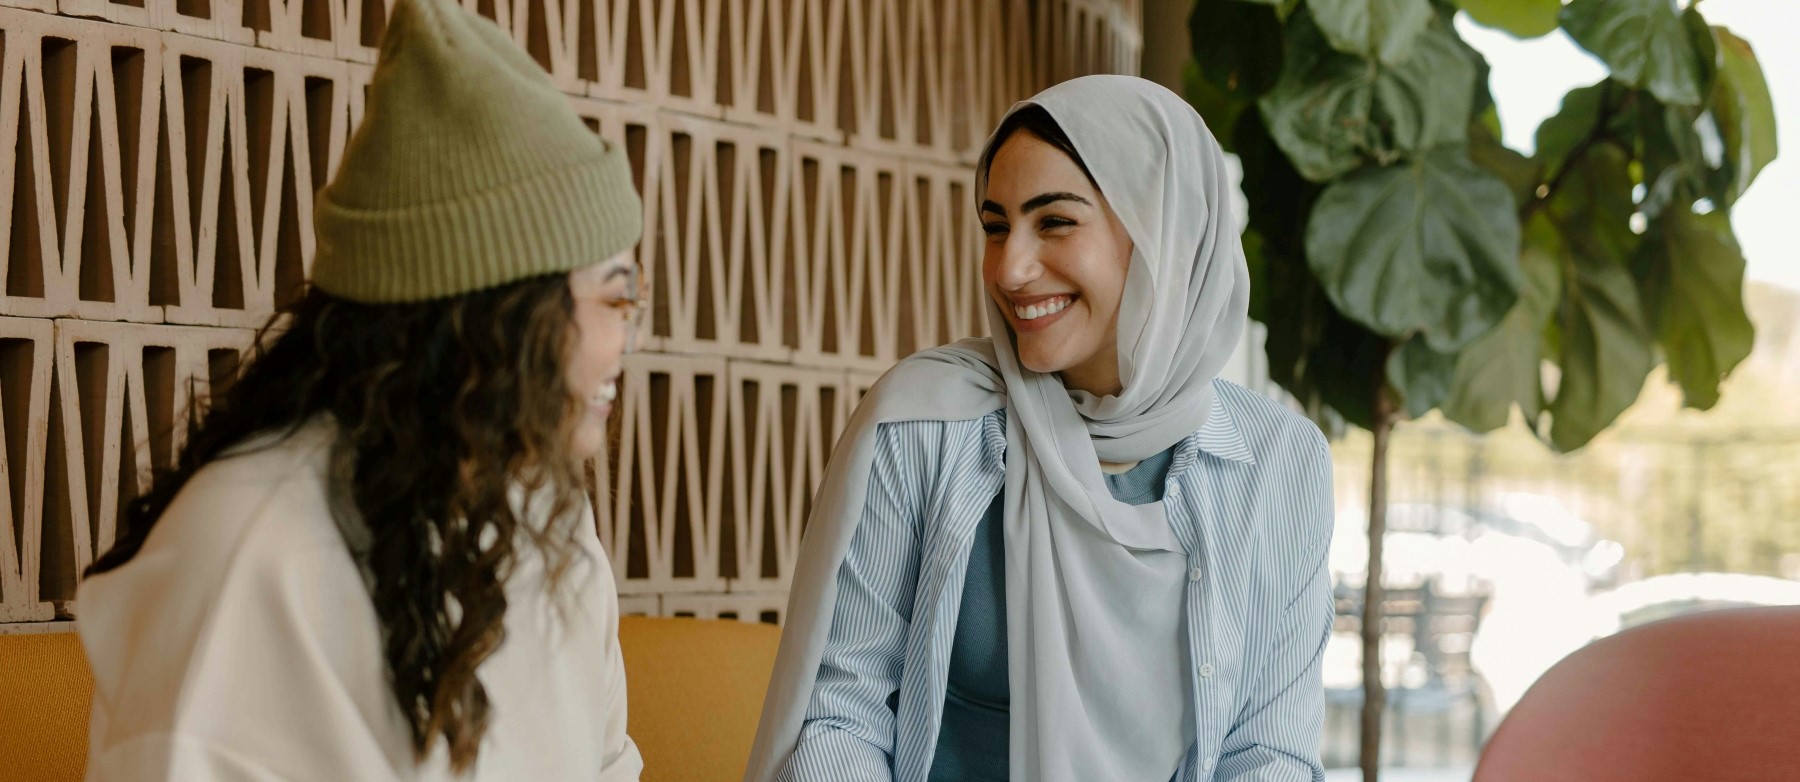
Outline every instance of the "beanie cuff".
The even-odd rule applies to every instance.
[[[642,204],[633,185],[628,159],[617,146],[606,146],[603,154],[483,192],[448,201],[397,208],[359,209],[332,201],[330,187],[320,192],[315,209],[317,249],[313,270],[313,285],[330,295],[358,302],[376,304],[426,301],[488,289],[527,278],[573,270],[596,264],[638,243],[642,233]]]

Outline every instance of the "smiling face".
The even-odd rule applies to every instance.
[[[993,155],[980,215],[986,237],[983,265],[983,282],[1015,334],[1019,360],[1027,369],[1042,373],[1061,373],[1065,386],[1099,395],[1116,395],[1120,390],[1116,321],[1134,245],[1124,227],[1082,168],[1067,153],[1022,129],[1013,133]]]
[[[638,280],[631,249],[598,263],[569,273],[569,286],[574,305],[573,324],[575,331],[566,368],[566,382],[583,413],[573,430],[571,448],[577,457],[588,458],[598,454],[605,441],[606,423],[617,395],[623,356],[636,338],[630,323],[630,311],[638,294]]]

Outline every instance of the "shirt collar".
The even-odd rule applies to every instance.
[[[1198,449],[1223,459],[1254,465],[1256,461],[1241,430],[1227,410],[1215,387],[1215,393],[1210,414],[1205,424],[1190,437]]]

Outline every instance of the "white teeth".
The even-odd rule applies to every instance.
[[[1032,320],[1057,313],[1066,308],[1072,301],[1072,297],[1060,296],[1041,303],[1023,307],[1015,306],[1015,315],[1022,320]]]
[[[599,405],[609,404],[617,398],[617,387],[616,382],[605,385],[595,392],[592,398],[593,403]]]

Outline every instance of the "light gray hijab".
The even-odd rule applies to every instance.
[[[1193,706],[1183,627],[1187,559],[1160,502],[1136,507],[1112,499],[1098,462],[1129,462],[1160,453],[1204,425],[1214,403],[1212,383],[1235,349],[1246,325],[1249,280],[1230,202],[1231,181],[1219,146],[1190,105],[1158,84],[1127,76],[1087,76],[1059,84],[1012,108],[1041,105],[1064,130],[1134,243],[1119,317],[1120,395],[1099,397],[1065,388],[1058,376],[1032,372],[1017,361],[1012,332],[996,302],[987,303],[992,340],[969,340],[921,352],[893,368],[867,395],[839,442],[815,503],[793,584],[784,635],[746,781],[771,781],[798,741],[836,602],[836,577],[862,515],[879,423],[906,420],[967,420],[1004,406],[1008,411],[1004,519],[1011,709],[1010,776],[1022,780],[1157,780],[1171,777],[1193,738]]]

